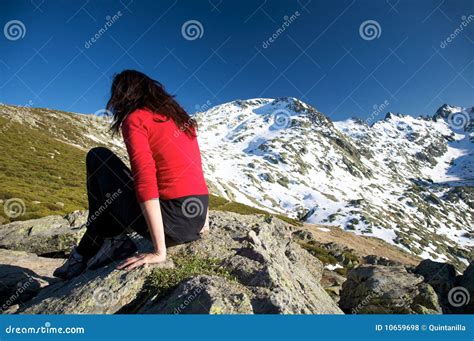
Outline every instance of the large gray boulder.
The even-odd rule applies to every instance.
[[[455,312],[467,314],[474,314],[474,260],[466,269],[463,274],[459,279],[459,283],[448,294],[448,302]]]
[[[44,218],[13,222],[5,225],[0,226],[0,248],[34,253],[38,255],[67,255],[73,246],[77,244],[85,231],[85,225],[87,217],[87,212],[81,211],[77,211],[63,217],[59,216],[48,216]]]
[[[448,302],[448,294],[455,285],[456,281],[456,271],[453,265],[446,263],[436,262],[429,259],[425,259],[415,268],[414,272],[419,275],[423,276],[425,282],[432,286],[438,296],[441,306],[447,306]]]
[[[434,290],[430,285],[423,282],[423,277],[409,273],[401,266],[363,265],[349,271],[347,280],[342,286],[339,305],[344,312],[358,314],[438,314],[442,312],[437,296]]]
[[[168,296],[156,299],[152,299],[139,310],[138,313],[149,314],[252,314],[253,311],[250,299],[251,293],[243,286],[237,283],[218,276],[208,276],[204,275],[191,278],[185,280],[174,290]]]
[[[210,213],[210,233],[204,238],[192,243],[176,247],[171,253],[176,255],[197,254],[206,257],[221,259],[223,267],[227,270],[252,293],[251,297],[254,313],[307,314],[337,314],[342,313],[335,303],[319,283],[323,272],[323,266],[321,262],[300,247],[291,237],[294,228],[281,220],[257,215],[241,215],[233,213],[216,211]]]
[[[0,249],[0,303],[1,301],[0,311],[4,312],[13,310],[19,305],[27,301],[37,294],[42,288],[57,281],[52,275],[54,269],[61,265],[63,261],[60,259],[55,259],[40,257],[34,254],[18,251]]]

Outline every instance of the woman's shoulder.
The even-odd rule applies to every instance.
[[[153,113],[150,111],[146,109],[137,109],[132,112],[126,116],[123,122],[124,125],[128,125],[132,124],[133,125],[138,125],[136,124],[142,125],[153,118]]]
[[[151,117],[153,114],[154,113],[145,108],[140,108],[131,112],[126,118],[127,119],[135,119]]]
[[[145,108],[141,108],[135,110],[131,113],[128,115],[126,119],[135,120],[147,120],[151,119],[161,121],[166,121],[168,120],[167,116],[159,112],[152,111],[151,109]]]
[[[146,108],[142,109],[137,109],[127,115],[122,124],[122,129],[128,129],[126,130],[135,129],[145,129],[149,131],[154,131],[159,128],[163,128],[159,130],[168,129],[171,120],[164,115],[160,113],[154,112]],[[159,123],[169,123],[164,125],[165,126],[154,124],[158,122]]]

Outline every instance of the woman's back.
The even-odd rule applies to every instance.
[[[138,109],[127,116],[122,125],[122,131],[125,143],[129,154],[138,200],[142,202],[153,198],[172,199],[193,195],[207,195],[208,191],[203,174],[201,158],[197,138],[186,133],[176,125],[174,121],[161,114],[144,109]]]

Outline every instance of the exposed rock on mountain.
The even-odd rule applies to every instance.
[[[20,251],[0,250],[0,267],[7,270],[1,279],[4,289],[0,294],[8,300],[1,311],[5,313],[47,313],[51,314],[74,313],[139,313],[168,314],[172,313],[233,314],[269,313],[288,314],[336,314],[342,312],[338,306],[347,313],[415,313],[468,312],[471,308],[468,302],[458,309],[448,308],[445,298],[451,288],[462,285],[472,295],[472,264],[462,276],[454,278],[452,265],[424,261],[415,268],[410,256],[397,255],[389,246],[385,247],[388,258],[363,252],[362,247],[368,237],[353,236],[349,245],[339,234],[328,233],[329,229],[312,225],[294,226],[271,216],[210,211],[210,232],[201,240],[169,248],[167,263],[141,268],[128,272],[115,269],[115,263],[93,271],[89,270],[68,282],[51,278],[51,272],[62,260],[40,257]],[[135,235],[134,239],[141,252],[151,248],[150,242]],[[326,233],[331,242],[318,242],[315,238],[316,230]],[[18,245],[35,245],[34,240],[44,238],[38,235],[25,236],[25,242]],[[32,227],[41,226],[47,221],[43,218],[27,222]],[[18,287],[30,282],[34,283],[19,293]],[[68,229],[61,229],[57,234],[68,234]],[[75,212],[74,217],[82,217],[84,213]],[[54,243],[48,243],[54,249],[58,249]],[[56,217],[48,221],[56,223]],[[362,243],[359,251],[357,242]],[[369,245],[377,245],[375,240]]]
[[[43,218],[24,221],[18,221],[8,224],[0,226],[0,248],[24,251],[41,255],[68,255],[72,247],[78,243],[85,231],[83,227],[86,222],[87,217],[86,212],[76,211],[64,217],[58,216],[48,216]]]
[[[19,309],[19,313],[109,313],[122,312],[171,313],[178,309],[180,313],[316,313],[334,314],[342,312],[319,283],[322,276],[323,267],[320,261],[312,256],[290,238],[293,227],[278,219],[251,215],[246,216],[225,212],[210,212],[210,233],[204,238],[195,242],[170,248],[169,252],[170,258],[176,260],[176,265],[165,264],[163,268],[152,267],[126,272],[117,270],[111,265],[95,271],[88,271],[73,280],[53,284],[45,288],[34,298]],[[193,261],[188,266],[185,260],[196,256],[200,261]],[[188,297],[194,293],[196,301]],[[170,285],[167,280],[176,284]]]
[[[0,249],[0,312],[7,311],[10,307],[26,302],[38,293],[44,287],[59,280],[54,278],[51,275],[55,268],[61,265],[63,261],[59,259],[39,257],[37,255],[20,251],[4,250]]]
[[[464,288],[464,295],[462,298],[464,300],[464,304],[455,311],[467,314],[474,314],[474,262],[472,262],[464,272],[462,276],[458,280],[457,284],[460,288]],[[465,295],[466,291],[469,295]],[[453,294],[453,290],[451,293]]]
[[[64,282],[59,282],[48,287],[41,291],[40,294],[31,301],[25,304],[18,312],[28,314],[81,314],[85,313],[92,314],[112,314],[117,312],[136,298],[142,287],[146,277],[150,273],[151,268],[134,269],[133,271],[127,272],[115,270],[115,265],[111,265],[95,271],[89,271],[71,280]],[[170,264],[164,264],[163,266],[170,266]]]
[[[429,285],[423,282],[423,277],[408,273],[404,267],[390,267],[378,265],[364,265],[354,269],[349,272],[347,280],[342,287],[340,305],[345,312],[350,313],[409,314],[437,314],[442,312],[441,306],[438,302],[438,298],[433,288]]]
[[[185,280],[165,299],[158,299],[147,302],[143,307],[138,310],[138,313],[149,314],[177,314],[181,313],[194,314],[250,314],[254,313],[250,298],[250,293],[242,286],[237,283],[225,280],[222,277],[201,275]]]
[[[424,277],[424,281],[432,286],[435,291],[438,295],[440,303],[444,306],[448,306],[448,299],[450,290],[456,285],[456,271],[454,267],[450,264],[442,263],[438,262],[434,262],[430,260],[424,260],[417,266],[414,272]]]

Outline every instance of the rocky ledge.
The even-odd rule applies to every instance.
[[[340,259],[349,271],[336,273],[319,259],[311,236],[296,227],[276,218],[260,215],[241,215],[228,212],[212,211],[210,215],[210,231],[202,240],[168,248],[169,260],[163,264],[136,269],[129,272],[116,270],[114,264],[94,271],[87,271],[70,281],[61,281],[51,278],[52,270],[62,261],[56,257],[67,254],[70,247],[84,231],[80,223],[84,221],[85,212],[76,212],[66,217],[50,217],[0,226],[1,267],[8,270],[8,275],[1,276],[0,297],[3,301],[2,312],[27,314],[120,313],[169,314],[176,313],[227,314],[329,314],[354,313],[426,313],[461,312],[447,306],[451,301],[445,298],[455,286],[463,284],[472,298],[472,264],[463,276],[458,276],[449,269],[445,271],[433,262],[426,261],[417,267],[390,262],[376,256],[358,260],[334,245],[325,251],[333,253],[336,261]],[[141,250],[151,247],[146,240],[134,238]],[[33,282],[29,290],[21,290],[24,282]],[[468,301],[461,309],[472,309],[472,301]],[[440,275],[447,276],[445,281]]]

